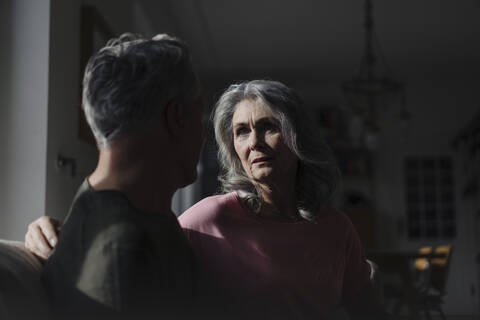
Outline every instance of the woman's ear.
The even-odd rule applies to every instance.
[[[185,124],[184,118],[185,114],[183,104],[176,101],[176,100],[172,100],[166,104],[164,113],[165,115],[165,119],[166,127],[169,133],[174,136],[178,135],[178,131],[183,130],[184,122]]]

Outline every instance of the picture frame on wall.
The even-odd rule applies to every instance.
[[[78,135],[79,139],[93,145],[97,145],[95,139],[87,122],[83,111],[81,107],[84,70],[90,57],[101,48],[103,47],[108,40],[114,37],[114,33],[106,21],[97,8],[89,5],[82,5],[80,11],[80,71],[79,102],[80,100],[78,131]]]

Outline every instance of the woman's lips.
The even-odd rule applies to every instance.
[[[271,160],[271,157],[263,156],[264,157],[260,157],[253,159],[252,164],[266,162]]]

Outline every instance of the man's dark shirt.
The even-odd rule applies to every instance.
[[[133,207],[124,194],[111,190],[97,191],[93,190],[86,179],[76,195],[61,233],[58,245],[46,263],[43,274],[43,280],[50,295],[53,307],[61,318],[72,319],[89,317],[94,319],[122,317],[140,319],[146,318],[175,319],[187,317],[192,305],[196,279],[193,253],[186,240],[176,218],[171,212],[163,213],[145,213]]]

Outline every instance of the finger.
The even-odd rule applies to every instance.
[[[31,251],[33,252],[35,250],[36,246],[35,242],[32,236],[32,235],[35,231],[35,222],[32,222],[28,227],[27,232],[25,235],[25,247],[26,247]]]
[[[34,244],[33,245],[34,252],[38,255],[47,258],[51,252],[52,250],[46,238],[44,237],[42,232],[39,226],[34,226],[31,233],[32,240]]]
[[[48,258],[50,249],[48,245],[49,244],[46,244],[45,240],[41,240],[41,236],[39,231],[36,231],[29,234],[31,246],[31,250],[35,255],[39,257],[43,260],[45,260]],[[42,241],[44,241],[43,245]],[[40,241],[39,239],[40,236]]]
[[[30,232],[26,231],[28,232],[25,235],[25,242],[24,244],[27,249],[31,251],[33,251],[32,248],[33,248],[32,246],[33,244],[31,238]]]
[[[47,240],[50,247],[55,247],[58,241],[58,237],[56,227],[59,223],[54,219],[44,219],[40,221],[39,222],[39,227],[45,239]]]
[[[35,241],[33,240],[31,232],[28,232],[25,237],[25,247],[36,256],[41,260],[44,261],[49,257],[46,255],[38,249],[37,248],[35,245]]]
[[[49,217],[50,220],[52,224],[57,230],[61,228],[62,222],[59,220]]]

